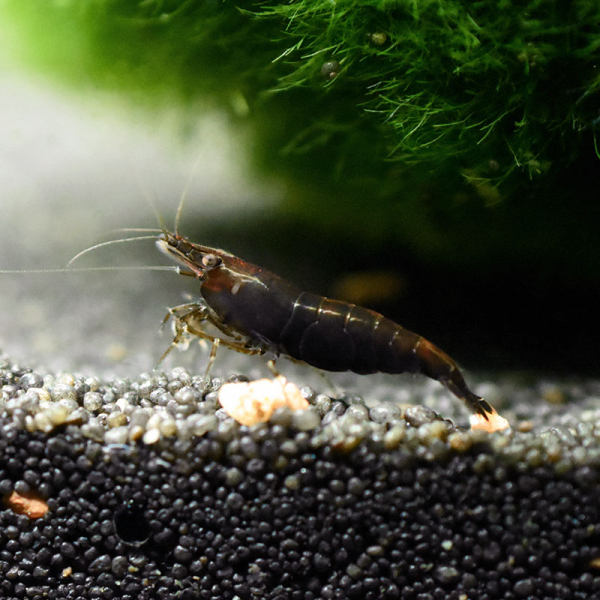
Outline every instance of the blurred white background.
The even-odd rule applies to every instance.
[[[193,130],[177,135],[181,115],[175,113],[160,116],[134,112],[106,93],[70,94],[38,79],[0,68],[0,269],[62,268],[74,254],[95,243],[123,235],[109,232],[119,227],[158,227],[153,203],[171,227],[182,192],[190,181],[182,226],[186,219],[210,222],[211,218],[231,216],[239,219],[255,210],[265,210],[278,198],[277,186],[249,179],[239,137],[221,113],[200,111],[201,117]],[[169,332],[157,333],[167,306],[182,303],[184,291],[194,292],[195,283],[170,272],[115,272],[0,275],[0,348],[13,359],[59,371],[70,370],[128,376],[151,369],[171,338]],[[148,240],[101,249],[82,258],[77,266],[93,266],[170,264]]]

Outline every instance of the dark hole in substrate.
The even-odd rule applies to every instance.
[[[150,526],[145,516],[143,508],[137,505],[130,503],[120,511],[116,515],[114,520],[116,532],[122,541],[130,545],[140,546],[148,540],[150,533]]]

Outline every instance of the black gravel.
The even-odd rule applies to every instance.
[[[217,408],[215,389],[224,382],[213,380],[209,388],[181,369],[132,381],[101,382],[72,376],[45,377],[5,360],[0,367],[0,495],[0,598],[54,599],[303,600],[355,599],[476,600],[600,599],[600,475],[598,411],[589,403],[577,426],[541,425],[530,430],[487,435],[460,429],[421,406],[404,410],[392,405],[369,406],[359,398],[332,399],[303,390],[313,407],[304,413],[277,412],[270,423],[241,427]],[[33,493],[47,501],[49,511],[38,520],[14,513],[5,500],[11,492]],[[143,437],[156,428],[161,435]]]

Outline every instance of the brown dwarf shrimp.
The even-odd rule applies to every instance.
[[[487,420],[494,411],[488,403],[469,389],[458,367],[452,358],[425,338],[404,328],[375,311],[301,290],[272,272],[243,260],[223,250],[193,243],[181,235],[163,230],[155,242],[161,251],[185,268],[180,274],[195,277],[200,283],[200,300],[170,309],[164,321],[174,317],[176,334],[173,343],[161,359],[188,334],[213,342],[209,368],[219,344],[246,354],[264,354],[270,351],[275,357],[282,355],[326,371],[352,371],[358,374],[387,373],[420,373],[440,382],[451,392],[466,403],[471,410]],[[207,322],[217,328],[226,337],[215,337],[204,331]]]

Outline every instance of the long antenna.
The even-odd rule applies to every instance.
[[[164,231],[160,228],[116,228],[106,232],[107,235],[119,232],[151,232],[160,233]]]
[[[109,267],[104,267],[65,268],[39,269],[5,270],[0,270],[0,274],[21,274],[25,273],[32,274],[55,273],[87,272],[94,271],[124,271],[133,270],[137,271],[142,270],[165,271],[174,271],[180,274],[181,272],[180,267],[174,266],[115,266]]]
[[[121,243],[136,241],[140,240],[151,239],[156,240],[156,236],[138,236],[138,237],[118,239],[100,243],[92,246],[80,252],[73,257],[67,264],[67,266],[71,265],[74,261],[87,253],[99,248],[102,247],[114,244]]]
[[[201,158],[201,154],[195,161],[193,165],[187,180],[186,184],[182,193],[178,208],[176,214],[174,226],[174,231],[175,235],[179,235],[179,228],[183,209],[188,192],[192,182],[195,176],[197,168]]]

